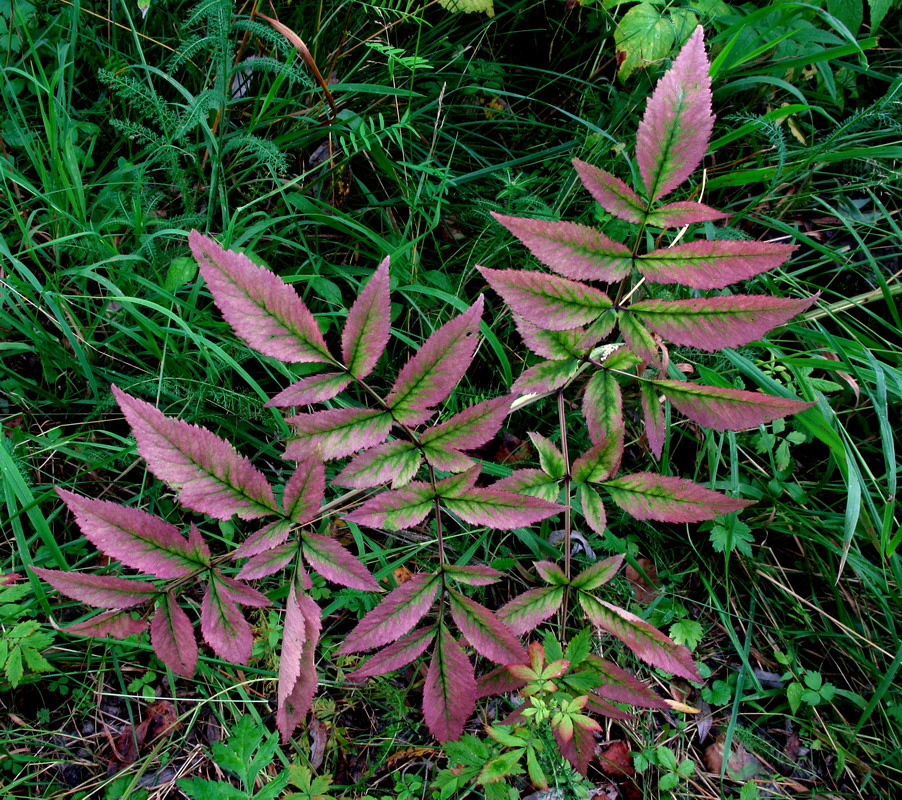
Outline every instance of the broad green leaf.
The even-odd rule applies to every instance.
[[[697,17],[688,9],[673,5],[668,12],[651,2],[642,2],[629,9],[618,22],[614,32],[614,38],[619,67],[618,76],[625,80],[637,69],[659,62],[670,55],[674,48],[688,38],[697,23]]]

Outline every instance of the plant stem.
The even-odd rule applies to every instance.
[[[445,558],[441,512],[441,508],[437,494],[434,498],[436,525],[437,542],[440,566],[445,567]],[[428,465],[430,481],[434,492],[436,485],[436,480],[434,470],[431,464]]]
[[[565,467],[565,475],[563,480],[565,509],[564,516],[564,570],[568,584],[571,577],[571,534],[572,530],[571,493],[571,468],[568,449],[564,392],[560,390],[557,397],[558,403],[558,413],[561,443],[561,450]],[[568,614],[569,586],[565,586],[561,609],[561,636],[565,636],[566,622]]]

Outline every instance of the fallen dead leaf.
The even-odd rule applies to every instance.
[[[604,745],[599,745],[596,749],[596,753],[602,771],[606,774],[612,776],[631,776],[635,774],[633,758],[625,741],[621,740],[616,740]]]
[[[724,749],[725,738],[721,735],[710,745],[704,751],[703,756],[705,764],[711,773],[719,775],[723,770],[725,776],[732,780],[741,781],[746,781],[757,775],[761,768],[761,763],[738,742],[733,742],[725,771],[723,769]]]
[[[625,575],[628,581],[633,587],[635,594],[635,601],[643,605],[649,605],[658,595],[658,575],[655,565],[650,559],[641,558],[636,560],[651,581],[646,580],[632,565],[628,564],[625,571]]]

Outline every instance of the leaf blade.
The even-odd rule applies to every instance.
[[[431,733],[442,743],[459,738],[466,722],[475,708],[477,689],[472,664],[446,629],[442,628],[428,669],[423,691],[423,713],[426,724]]]
[[[501,665],[524,663],[527,659],[526,652],[512,631],[500,621],[492,611],[455,590],[449,591],[451,614],[459,631],[474,649],[486,658]]]
[[[657,475],[653,473],[634,473],[603,483],[617,505],[636,519],[669,522],[696,522],[708,520],[745,508],[754,502],[731,497],[678,477]]]
[[[389,257],[385,257],[350,309],[342,333],[342,356],[344,364],[352,375],[361,379],[372,371],[386,347],[390,336]]]
[[[191,678],[195,672],[198,656],[197,643],[192,625],[186,613],[177,603],[171,592],[167,592],[158,606],[150,625],[151,644],[156,655],[176,674],[186,678]]]
[[[313,451],[319,451],[323,460],[331,460],[351,455],[359,450],[378,445],[387,438],[393,421],[389,412],[359,408],[339,408],[288,417],[286,421],[295,428],[295,435],[286,445],[285,458],[298,460],[308,457]]]

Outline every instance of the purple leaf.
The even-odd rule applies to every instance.
[[[242,582],[225,576],[218,570],[213,570],[213,580],[219,584],[219,588],[222,593],[234,602],[241,605],[256,607],[267,607],[271,605],[271,601],[262,593]]]
[[[418,524],[430,513],[434,506],[434,494],[431,485],[419,482],[414,482],[402,489],[384,492],[370,499],[344,518],[359,525],[390,530],[396,530]]]
[[[285,458],[299,460],[308,457],[315,451],[319,451],[321,458],[328,460],[345,457],[358,451],[382,443],[387,437],[393,422],[391,415],[384,411],[355,408],[341,408],[291,416],[285,420],[295,428],[296,434],[286,445]]]
[[[155,654],[176,674],[186,678],[192,677],[195,671],[198,657],[198,648],[192,624],[184,611],[177,603],[173,595],[167,592],[158,605],[150,625],[151,644]]]
[[[636,519],[683,523],[710,520],[749,506],[754,502],[731,497],[704,487],[685,479],[648,473],[634,473],[607,482],[603,485],[610,493],[615,503]]]
[[[82,622],[72,624],[58,629],[62,632],[80,636],[104,638],[124,639],[129,636],[138,634],[147,629],[148,623],[142,619],[135,619],[130,611],[122,610],[115,610],[100,613]]]
[[[578,574],[571,582],[573,587],[586,591],[591,591],[610,581],[616,574],[622,565],[624,559],[624,555],[615,555],[598,561]]]
[[[622,641],[641,659],[647,663],[688,680],[701,683],[701,679],[689,650],[685,647],[676,644],[665,635],[638,617],[618,607],[594,597],[584,592],[579,592],[579,600],[590,621]]]
[[[549,330],[567,330],[591,323],[614,304],[604,293],[585,284],[559,277],[542,273],[513,270],[495,270],[478,266],[477,268],[491,286],[504,300],[511,309],[529,321]]]
[[[596,167],[578,159],[573,159],[573,164],[585,188],[602,208],[618,218],[640,225],[645,219],[646,203],[622,180]]]
[[[293,731],[310,709],[318,681],[315,666],[315,653],[321,628],[320,609],[311,598],[296,591],[292,585],[286,608],[286,619],[283,631],[283,647],[280,661],[279,698],[276,721],[283,743],[288,741]],[[284,638],[289,627],[288,618],[289,610],[292,614],[291,627],[292,640],[287,653]],[[302,623],[304,630],[303,639],[300,643],[300,653],[297,653],[299,637],[296,632]],[[297,675],[289,687],[288,675]],[[294,666],[291,662],[297,656],[300,666]],[[282,674],[283,665],[286,671],[286,678],[283,683]]]
[[[570,583],[562,569],[556,564],[547,560],[542,560],[534,563],[534,567],[543,580],[548,584],[560,586],[565,586]]]
[[[598,696],[594,693],[590,693],[587,698],[585,709],[593,713],[613,719],[620,720],[630,720],[635,718],[632,715],[620,709],[611,703]]]
[[[637,257],[636,265],[640,272],[652,283],[667,284],[677,283],[697,289],[721,289],[733,283],[746,280],[782,264],[787,261],[796,247],[786,244],[739,240],[699,240],[652,251]]]
[[[509,412],[512,398],[508,396],[502,396],[478,403],[456,414],[445,422],[430,428],[423,433],[420,441],[431,450],[444,448],[463,449],[471,449],[479,447],[489,441],[497,432]]]
[[[491,567],[484,565],[445,565],[442,570],[446,576],[456,581],[467,585],[478,586],[482,586],[491,585],[498,582],[502,576],[501,572]]]
[[[550,393],[564,387],[576,373],[581,363],[576,359],[571,358],[564,360],[549,360],[541,362],[523,371],[511,387],[511,392],[517,395]]]
[[[680,201],[657,207],[646,216],[646,224],[661,228],[682,227],[699,222],[712,221],[728,218],[730,214],[718,211],[706,205],[691,201]]]
[[[528,590],[513,599],[500,608],[496,613],[499,619],[518,636],[532,630],[543,621],[551,617],[560,607],[564,594],[564,587],[556,586],[551,586]]]
[[[247,538],[233,553],[233,558],[241,558],[255,556],[271,549],[283,543],[296,525],[288,520],[279,520],[267,525]]]
[[[500,621],[492,611],[452,589],[449,593],[451,613],[457,627],[469,643],[484,657],[499,664],[513,664],[525,662],[527,658],[526,652],[511,630]]]
[[[154,584],[144,581],[136,581],[110,576],[102,576],[84,573],[68,572],[32,567],[33,571],[62,594],[93,607],[109,609],[124,609],[143,603],[152,598],[159,591]]]
[[[223,316],[239,336],[252,347],[265,355],[287,362],[297,363],[310,362],[334,363],[316,321],[294,289],[271,271],[253,264],[247,256],[222,248],[211,239],[193,230],[189,236],[190,246],[202,274]]]
[[[381,588],[369,571],[353,554],[335,540],[318,534],[303,533],[303,555],[308,564],[328,580],[353,589],[381,592]]]
[[[435,625],[416,630],[400,639],[374,655],[363,665],[347,675],[347,679],[352,682],[359,682],[371,677],[384,674],[401,668],[412,662],[424,652],[435,638],[436,630]]]
[[[573,766],[576,771],[585,776],[588,770],[588,766],[595,754],[595,733],[580,726],[574,726],[571,738],[565,740],[557,728],[553,728],[553,735],[558,744],[561,754]]]
[[[423,715],[428,729],[441,743],[459,738],[466,722],[475,709],[476,695],[476,683],[472,665],[463,651],[443,626],[433,654],[423,689]]]
[[[371,372],[387,345],[390,333],[389,258],[385,257],[350,309],[342,334],[342,355],[344,363],[352,375],[358,378],[363,378]]]
[[[653,384],[644,381],[639,384],[641,405],[645,426],[646,435],[650,449],[655,458],[660,459],[662,454],[666,436],[664,412],[658,393],[654,388]]]
[[[658,83],[648,103],[637,133],[636,157],[644,184],[650,198],[656,200],[676,188],[697,168],[706,152],[714,121],[711,109],[711,80],[709,76],[710,65],[705,53],[702,27],[699,26],[674,61],[671,68]]]
[[[612,373],[605,369],[594,374],[587,384],[583,399],[583,415],[586,421],[591,441],[595,443],[612,442],[611,446],[621,451],[624,433],[623,406],[621,387]]]
[[[441,584],[439,576],[431,573],[420,573],[414,575],[386,596],[379,606],[367,613],[346,637],[338,649],[338,654],[347,654],[376,648],[398,639],[412,629],[429,610]]]
[[[626,315],[634,314],[660,335],[672,342],[710,351],[739,346],[757,340],[774,327],[783,324],[806,309],[816,300],[816,296],[800,300],[756,295],[736,295],[671,301],[650,299],[633,304]]]
[[[539,469],[516,470],[510,475],[495,482],[491,488],[503,490],[535,497],[551,502],[556,500],[560,492],[558,482]]]
[[[477,700],[486,697],[516,691],[524,685],[526,681],[511,674],[507,666],[500,666],[479,677],[477,681]]]
[[[623,453],[623,442],[621,438],[615,436],[604,440],[593,446],[575,461],[571,469],[572,478],[575,483],[593,482],[598,483],[605,481],[618,470]]]
[[[620,331],[629,349],[645,363],[654,363],[658,361],[658,346],[653,337],[634,315],[627,313],[619,315]]]
[[[114,385],[111,389],[136,438],[139,452],[154,475],[177,490],[182,504],[190,509],[225,521],[235,514],[242,519],[251,519],[273,513],[277,508],[273,492],[265,477],[228,442],[205,428],[165,416],[152,405],[129,395]]]
[[[302,524],[310,522],[318,511],[325,492],[325,468],[317,453],[313,453],[304,458],[299,460],[298,466],[285,485],[282,504],[286,515],[293,523]]]
[[[676,408],[698,424],[717,430],[745,430],[788,415],[798,413],[811,407],[813,403],[798,401],[757,392],[702,385],[673,380],[656,380],[649,383],[659,388]]]
[[[263,405],[267,407],[284,407],[306,405],[324,402],[335,397],[351,383],[352,379],[343,373],[328,373],[306,377],[284,389]]]
[[[117,559],[127,566],[164,579],[181,577],[189,574],[204,566],[204,561],[191,547],[175,526],[149,513],[107,501],[84,498],[57,487],[56,492],[74,515],[81,531],[90,542],[109,557]]]
[[[253,634],[250,626],[235,603],[216,580],[211,580],[208,584],[201,605],[201,632],[204,639],[218,656],[233,663],[246,664],[250,658],[253,642]]]
[[[586,330],[582,328],[560,331],[548,331],[514,313],[514,320],[525,345],[536,354],[545,358],[556,360],[570,359],[581,354],[595,342],[585,342]]]
[[[422,452],[427,462],[435,469],[453,473],[461,473],[473,468],[477,463],[474,459],[459,451],[448,448],[440,448],[431,443],[422,446]]]
[[[291,542],[257,554],[244,564],[237,575],[240,580],[252,580],[262,578],[274,574],[282,569],[295,559],[300,545],[296,542]]]
[[[632,254],[626,246],[609,238],[596,229],[575,223],[510,217],[492,212],[492,216],[528,247],[534,256],[547,266],[565,277],[578,280],[593,280],[611,282],[620,280],[630,273],[632,266]]]
[[[354,457],[351,461],[332,481],[333,485],[351,488],[369,488],[377,486],[389,480],[393,481],[393,487],[397,488],[405,485],[416,475],[422,460],[421,453],[412,442],[401,440],[394,440],[368,449]]]
[[[452,319],[432,334],[401,370],[385,402],[391,409],[396,421],[407,424],[419,424],[423,418],[423,413],[447,397],[467,370],[472,360],[478,341],[478,329],[483,306],[482,296],[464,313]]]
[[[604,682],[594,690],[599,695],[613,701],[627,703],[639,707],[665,710],[669,708],[668,704],[652,690],[619,666],[594,654],[588,654],[586,661],[587,665],[597,672]]]
[[[585,484],[579,487],[579,491],[580,501],[584,519],[591,529],[600,535],[604,535],[607,527],[607,521],[605,507],[600,497],[596,491],[589,486]]]
[[[442,497],[442,505],[466,522],[496,529],[509,529],[528,526],[562,512],[564,507],[556,503],[529,496],[495,488],[474,488],[454,497]]]

